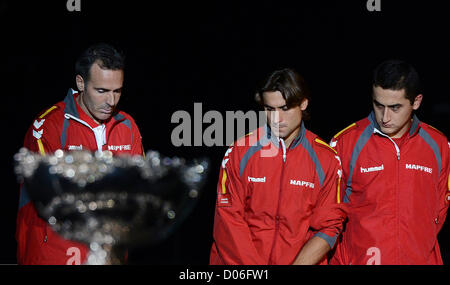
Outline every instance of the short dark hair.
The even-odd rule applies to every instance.
[[[264,104],[263,95],[264,92],[272,92],[279,91],[282,95],[286,102],[286,106],[289,108],[293,107],[298,106],[306,99],[311,100],[311,94],[309,88],[306,83],[303,77],[294,70],[290,68],[286,68],[281,70],[277,70],[271,73],[266,79],[256,94],[255,98],[258,103],[262,105]],[[309,119],[309,113],[305,110],[302,115],[304,119]]]
[[[383,62],[376,67],[374,71],[373,78],[373,87],[380,87],[384,89],[396,90],[400,90],[404,89],[406,98],[413,104],[416,97],[418,95],[421,93],[421,84],[419,76],[417,72],[414,67],[410,64],[406,62],[399,60],[388,60]]]
[[[91,66],[95,63],[99,64],[102,69],[117,70],[123,70],[125,66],[125,57],[122,51],[121,51],[109,44],[103,43],[98,43],[87,48],[79,57],[76,62],[75,67],[75,71],[77,75],[81,75],[85,81],[89,80]]]

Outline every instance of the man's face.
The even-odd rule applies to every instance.
[[[302,112],[306,109],[308,102],[306,98],[300,106],[291,107],[290,109],[286,106],[286,102],[282,95],[278,90],[273,92],[264,92],[263,95],[264,107],[267,116],[267,120],[272,131],[275,135],[279,137],[284,139],[289,145],[298,133],[301,124],[302,118]]]
[[[80,106],[92,119],[98,123],[108,120],[112,115],[120,99],[124,77],[123,70],[115,70],[101,69],[97,63],[94,63],[90,70],[90,76],[87,82],[79,75],[77,75],[76,80],[78,89],[81,91],[78,102]]]
[[[384,89],[378,86],[373,88],[373,106],[376,119],[383,133],[393,138],[400,138],[409,128],[413,111],[419,108],[422,98],[421,94],[417,95],[413,104],[406,98],[404,89],[398,90]]]

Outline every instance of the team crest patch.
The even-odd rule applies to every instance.
[[[231,195],[228,193],[224,194],[219,194],[217,200],[217,206],[220,207],[231,207],[232,205]]]

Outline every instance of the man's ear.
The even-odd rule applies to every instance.
[[[301,111],[305,111],[307,107],[309,102],[307,98],[304,98],[301,104],[300,105]]]
[[[413,110],[417,110],[420,106],[423,99],[423,95],[422,94],[418,94],[415,98],[413,104]]]
[[[85,83],[84,80],[81,75],[76,75],[76,83],[77,87],[80,92],[83,92],[85,87]]]

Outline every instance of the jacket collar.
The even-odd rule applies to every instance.
[[[420,127],[420,121],[416,115],[414,113],[412,120],[411,127],[410,125],[409,135],[410,137],[416,134],[418,131]],[[374,112],[373,110],[369,115],[368,118],[371,124],[374,128],[374,133],[376,129],[379,132],[381,132],[381,130],[378,123],[377,123]]]
[[[65,116],[73,118],[93,128],[91,125],[94,124],[93,120],[84,120],[80,117],[80,113],[78,111],[77,105],[78,105],[75,100],[75,96],[78,92],[71,88],[69,88],[69,89],[66,96],[64,100],[65,106],[64,110]],[[111,117],[117,122],[118,122],[126,120],[126,119],[122,114],[118,113]],[[110,123],[111,119],[107,122],[105,122],[105,126],[109,121]],[[85,112],[80,108],[79,108],[81,112]],[[86,116],[88,116],[87,113]]]
[[[264,127],[265,132],[264,141],[267,142],[272,142],[278,149],[280,146],[280,142],[278,137],[272,133],[270,126],[267,123]],[[301,142],[305,136],[306,130],[305,126],[303,121],[302,121],[300,126],[300,130],[298,135],[297,136],[292,142],[290,148],[291,149],[293,149],[297,147]]]

